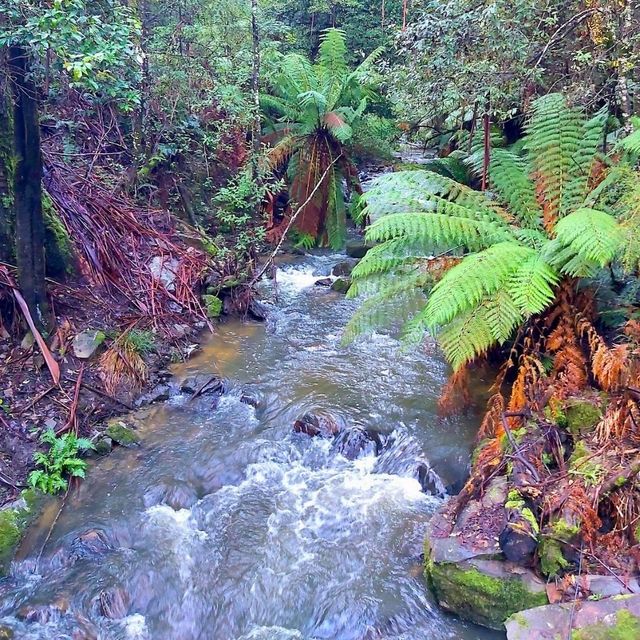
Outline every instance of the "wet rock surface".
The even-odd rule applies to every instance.
[[[543,606],[519,612],[510,617],[506,622],[507,640],[552,640],[568,638],[575,640],[634,640],[640,637],[640,595],[613,596],[597,601],[582,601]]]
[[[323,415],[311,413],[306,413],[295,421],[293,428],[296,433],[301,433],[313,437],[319,436],[325,438],[331,438],[340,432],[342,428],[338,423],[336,419],[329,415]]]

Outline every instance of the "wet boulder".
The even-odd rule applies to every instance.
[[[332,275],[336,277],[349,277],[357,264],[357,260],[346,260],[338,263],[332,268]]]
[[[417,479],[420,484],[423,491],[428,494],[437,496],[444,497],[447,493],[441,479],[436,472],[432,469],[430,465],[425,462],[419,462],[416,467],[416,475]]]
[[[326,287],[328,288],[332,286],[334,280],[330,277],[325,277],[319,279],[315,281],[314,285],[317,286]]]
[[[162,482],[152,487],[145,492],[143,499],[144,504],[146,508],[160,504],[165,504],[176,510],[190,507],[197,502],[198,498],[195,489],[185,482],[173,481],[175,482]]]
[[[248,313],[253,319],[261,322],[267,320],[269,314],[270,308],[266,303],[256,300],[251,300],[248,307]]]
[[[243,391],[240,397],[240,402],[250,406],[257,410],[263,406],[263,401],[259,395],[255,392],[251,391]]]
[[[337,292],[346,294],[351,286],[352,282],[351,277],[339,277],[332,283],[331,288],[332,290]]]
[[[140,438],[136,432],[123,421],[119,419],[113,419],[108,422],[108,426],[105,433],[112,441],[119,445],[127,448],[139,445],[140,441]]]
[[[337,421],[331,415],[324,415],[308,412],[303,415],[295,421],[293,428],[295,432],[305,434],[311,437],[316,437],[331,438],[340,432],[341,428]]]
[[[342,431],[335,436],[332,449],[336,453],[338,453],[349,460],[354,460],[363,455],[378,455],[382,449],[382,441],[379,434],[373,431],[363,429],[359,427],[353,427]]]
[[[189,395],[221,395],[225,389],[224,381],[216,376],[202,373],[189,376],[182,381],[180,385],[180,392]]]
[[[368,244],[363,240],[356,240],[352,241],[348,241],[346,244],[346,252],[349,257],[359,259],[363,258],[366,254],[372,247],[372,245]]]
[[[69,556],[72,561],[81,559],[101,557],[112,551],[114,547],[109,541],[107,535],[102,530],[96,529],[90,529],[75,537],[71,544]]]

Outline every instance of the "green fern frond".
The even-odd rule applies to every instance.
[[[523,317],[542,312],[553,300],[555,296],[553,288],[559,281],[559,274],[537,253],[523,262],[512,274],[507,283],[505,291]]]
[[[582,204],[586,193],[581,193],[582,200],[576,201],[576,185],[572,186],[567,194],[568,185],[577,180],[587,180],[589,176],[584,174],[585,169],[580,160],[583,155],[581,148],[584,143],[585,127],[582,115],[578,110],[568,106],[564,97],[560,94],[550,94],[538,99],[532,105],[531,116],[526,127],[526,146],[531,163],[531,168],[545,198],[545,205],[551,217],[560,217],[573,208]]]
[[[512,242],[500,242],[483,251],[468,256],[459,264],[447,271],[431,292],[425,311],[425,320],[427,328],[434,330],[446,325],[458,316],[470,310],[487,297],[498,291],[524,262],[536,255],[535,251]]]
[[[404,323],[406,318],[410,318],[421,310],[426,302],[425,289],[434,283],[431,274],[415,271],[414,273],[401,279],[396,278],[391,280],[374,295],[365,300],[348,323],[343,334],[342,343],[346,345],[362,334],[369,333],[375,330],[386,329],[398,323]]]
[[[483,303],[459,316],[438,334],[438,342],[453,369],[457,370],[480,355],[486,352],[496,341],[488,316],[490,305]]]
[[[618,141],[614,149],[619,152],[624,152],[630,155],[635,156],[640,155],[640,129],[637,129],[627,136]]]
[[[328,193],[329,201],[326,216],[326,226],[328,242],[329,246],[335,250],[341,249],[344,245],[346,238],[346,210],[342,188],[342,177],[337,171],[331,170]]]
[[[336,80],[344,78],[348,71],[347,62],[347,54],[346,37],[344,31],[333,28],[325,31],[321,37],[321,41],[318,53],[317,65],[327,77]]]
[[[508,226],[497,222],[469,219],[469,211],[452,203],[447,202],[439,207],[442,212],[435,211],[428,213],[420,211],[416,212],[392,214],[376,221],[367,229],[366,240],[372,242],[383,242],[399,237],[403,237],[412,242],[416,240],[423,243],[424,255],[465,248],[475,251],[485,248],[497,242],[512,240],[513,236]]]
[[[563,247],[565,247],[581,258],[587,263],[591,262],[600,267],[604,266],[613,260],[622,243],[622,236],[621,229],[614,217],[602,211],[588,208],[580,208],[559,221],[555,229],[557,242]]]

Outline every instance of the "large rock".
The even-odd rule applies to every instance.
[[[466,620],[494,629],[502,629],[505,621],[513,614],[524,609],[548,604],[545,585],[532,571],[503,559],[496,540],[498,531],[505,527],[499,511],[503,504],[506,491],[500,483],[495,483],[483,498],[485,504],[472,501],[459,517],[456,526],[452,529],[444,508],[437,512],[429,523],[425,545],[425,574],[440,606]],[[479,533],[478,527],[483,528],[484,536]]]
[[[332,275],[336,277],[349,277],[357,264],[357,260],[353,259],[351,260],[347,260],[337,263],[332,269]]]
[[[351,286],[352,282],[351,277],[338,277],[331,285],[331,290],[346,294]]]
[[[99,330],[85,330],[76,335],[72,343],[72,347],[75,357],[82,359],[90,359],[96,352],[103,343],[106,338],[105,333]]]
[[[352,427],[341,431],[336,435],[331,449],[349,460],[354,460],[363,455],[375,455],[379,454],[382,448],[382,442],[379,434],[373,431],[363,429],[359,427]]]
[[[318,437],[329,438],[334,436],[339,433],[342,427],[338,423],[331,415],[324,415],[308,412],[299,417],[294,423],[293,428],[295,432],[304,434],[313,437]]]
[[[516,613],[509,618],[505,624],[508,640],[552,640],[569,638],[573,640],[635,640],[640,637],[640,595],[627,595],[607,598],[597,601],[585,600],[538,607]]]

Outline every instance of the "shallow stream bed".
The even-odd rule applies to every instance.
[[[190,640],[486,640],[505,637],[464,623],[438,610],[422,578],[421,555],[425,524],[443,498],[422,492],[415,470],[430,463],[446,486],[457,488],[464,477],[478,417],[443,419],[437,416],[436,401],[447,374],[446,364],[431,344],[421,353],[399,353],[397,341],[378,334],[341,348],[340,333],[357,304],[313,283],[345,256],[322,255],[293,258],[278,270],[277,285],[265,284],[265,295],[276,299],[269,321],[264,325],[234,321],[223,324],[195,358],[175,371],[178,376],[211,372],[227,379],[227,390],[215,408],[209,395],[193,401],[182,395],[150,411],[141,429],[142,447],[118,450],[92,467],[90,480],[71,492],[57,521],[59,502],[52,502],[26,537],[9,577],[0,583],[0,619],[19,639]],[[342,456],[329,440],[292,432],[294,420],[308,411],[330,414],[343,426],[364,428],[383,434],[384,445],[379,456],[370,451],[351,461]]]

